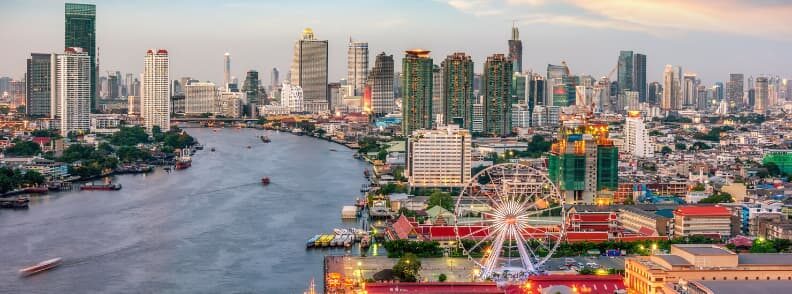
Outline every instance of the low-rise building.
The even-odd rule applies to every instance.
[[[737,254],[717,245],[703,244],[673,244],[669,254],[657,254],[649,256],[630,257],[625,260],[625,282],[629,293],[654,294],[659,293],[676,293],[672,286],[681,281],[749,281],[753,282],[764,281],[792,280],[792,254]]]
[[[449,125],[440,129],[430,130],[415,130],[408,140],[407,147],[407,164],[405,170],[405,175],[408,179],[411,187],[460,187],[466,184],[471,176],[471,135],[466,129],[462,129],[455,125]]]
[[[653,212],[648,212],[636,207],[628,206],[620,209],[618,218],[619,222],[624,229],[634,232],[638,232],[648,236],[668,236],[671,232],[669,231],[670,219],[659,215]]]
[[[713,206],[679,206],[674,211],[675,230],[674,237],[705,236],[716,238],[727,237],[731,235],[731,213],[729,209],[722,206],[717,205]]]

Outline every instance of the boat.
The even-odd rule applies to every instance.
[[[177,170],[185,169],[191,167],[192,160],[189,154],[189,150],[183,149],[181,153],[181,155],[176,158],[175,167],[176,171]]]
[[[213,147],[209,150],[212,152],[215,152],[216,149]]]
[[[325,247],[329,246],[334,237],[334,235],[329,235],[323,235],[321,239],[320,240],[320,246]]]
[[[46,186],[40,186],[36,187],[29,187],[24,189],[25,194],[26,193],[35,194],[44,194],[49,192],[49,188]]]
[[[29,198],[27,197],[18,197],[16,198],[0,198],[0,208],[28,208],[29,204]]]
[[[354,236],[352,235],[346,235],[346,238],[344,239],[343,246],[349,248],[347,247],[351,247],[351,246],[354,241]]]
[[[55,258],[46,260],[39,263],[19,270],[20,274],[27,276],[39,273],[56,267],[62,262],[62,258]]]
[[[335,149],[331,149],[333,148],[329,149],[331,152],[337,152],[337,150]]]
[[[261,179],[261,183],[264,185],[266,185],[270,184],[270,178],[268,177],[262,177]]]
[[[320,239],[321,235],[315,235],[307,241],[306,246],[309,247],[314,247],[315,243]]]
[[[194,146],[196,150],[203,150],[204,148],[204,146],[200,144],[195,144],[195,146]]]
[[[364,171],[364,175],[367,179],[368,178],[370,177],[370,173],[368,169],[365,169]]]
[[[246,147],[247,149],[251,149],[253,147],[251,145],[247,145]]]
[[[358,153],[354,153],[353,156],[353,158],[357,159],[361,159],[363,157]]]
[[[81,186],[79,190],[94,191],[112,191],[119,190],[122,188],[121,184],[114,184],[110,182],[103,184],[101,184],[87,183]]]
[[[271,141],[267,136],[261,135],[263,136],[260,136],[261,141],[264,143],[270,143]]]

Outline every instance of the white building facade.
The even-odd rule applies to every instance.
[[[55,55],[56,60],[52,65],[56,68],[52,72],[55,88],[52,92],[53,100],[52,98],[53,108],[60,119],[60,125],[61,135],[66,136],[71,132],[88,132],[90,127],[91,88],[90,63],[90,56],[80,48],[67,48],[64,53]]]
[[[407,156],[405,174],[408,178],[411,187],[460,187],[465,185],[471,177],[471,157],[472,142],[470,133],[466,129],[462,129],[455,125],[449,125],[433,130],[416,130],[409,138],[407,144]]]
[[[210,113],[215,114],[219,112],[218,106],[219,94],[215,84],[208,82],[199,82],[195,83],[191,83],[185,87],[185,114],[197,114]]]
[[[141,87],[142,96],[140,102],[140,111],[146,130],[150,132],[154,126],[159,127],[161,131],[166,131],[170,129],[170,97],[169,60],[168,51],[163,49],[149,49],[146,54],[144,61],[143,81]]]
[[[654,156],[654,144],[652,143],[645,126],[641,113],[637,111],[630,111],[625,121],[624,131],[625,139],[625,144],[627,151],[636,157],[645,158],[650,158]]]

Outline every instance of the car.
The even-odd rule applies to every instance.
[[[598,264],[593,262],[590,262],[586,264],[586,266],[591,268],[595,269],[599,268],[599,265]]]
[[[562,270],[569,270],[569,267],[564,265],[561,266],[557,269]]]
[[[579,268],[583,268],[585,265],[583,263],[579,262],[577,262],[577,267]]]

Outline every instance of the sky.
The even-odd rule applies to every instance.
[[[647,55],[647,81],[660,81],[665,64],[682,66],[685,72],[697,74],[706,85],[728,79],[728,72],[740,72],[748,75],[769,74],[792,78],[792,0],[737,1],[733,0],[393,0],[352,0],[204,1],[107,0],[78,2],[97,4],[97,43],[100,49],[100,72],[141,73],[147,48],[166,48],[170,54],[172,80],[185,76],[222,83],[224,52],[232,55],[232,75],[243,81],[246,70],[258,70],[265,84],[269,82],[271,68],[278,67],[284,78],[291,62],[294,44],[305,27],[311,27],[318,39],[329,40],[329,67],[330,82],[346,77],[346,48],[349,38],[369,43],[371,67],[375,55],[383,51],[394,56],[398,65],[405,49],[422,48],[430,50],[437,65],[451,52],[462,51],[474,56],[476,72],[480,72],[486,56],[496,53],[507,53],[507,42],[513,22],[518,24],[524,49],[523,68],[545,73],[547,64],[566,61],[573,74],[605,75],[615,67],[620,50],[630,50]],[[64,1],[34,0],[0,0],[0,24],[4,41],[0,47],[0,76],[23,77],[26,60],[32,52],[62,52],[64,31]]]

